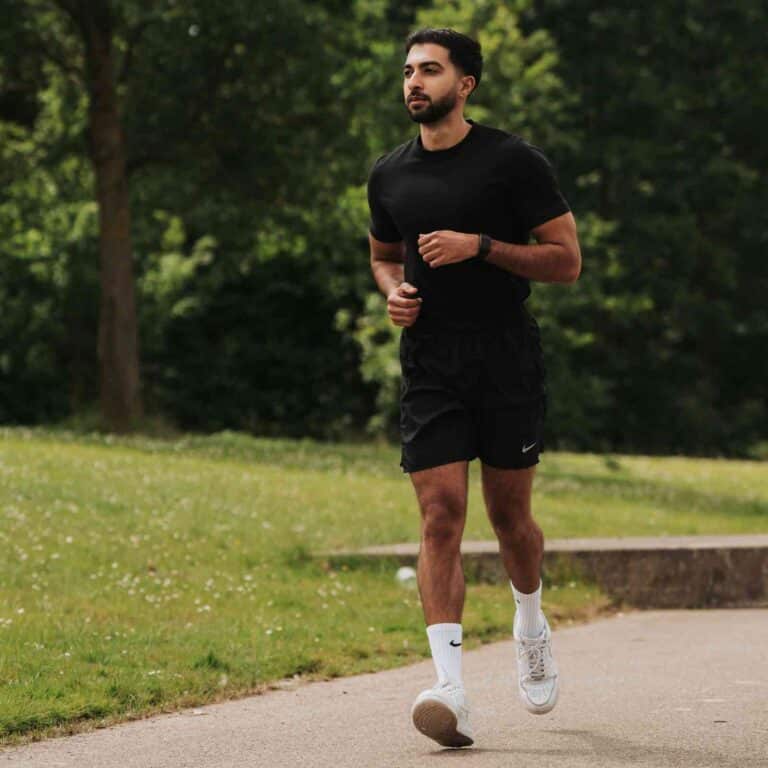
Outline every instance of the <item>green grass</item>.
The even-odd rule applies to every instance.
[[[398,468],[398,449],[384,445],[322,445],[310,441],[264,440],[232,434],[164,440],[86,435],[40,430],[0,429],[0,544],[6,556],[0,562],[0,742],[12,743],[255,692],[290,675],[323,678],[388,668],[426,656],[427,648],[417,593],[395,583],[391,564],[357,570],[335,569],[311,554],[333,549],[418,539],[418,517],[409,478]],[[768,476],[762,463],[675,458],[611,457],[551,453],[544,456],[535,487],[535,514],[548,537],[751,532],[768,532]],[[510,592],[505,586],[470,585],[464,621],[468,648],[508,635],[512,612]],[[554,624],[585,619],[609,608],[609,601],[592,586],[567,581],[546,585],[544,605]],[[477,466],[473,463],[467,538],[490,538],[491,531],[482,509]]]

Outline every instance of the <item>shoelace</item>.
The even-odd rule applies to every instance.
[[[524,639],[519,642],[518,654],[521,656],[525,655],[528,667],[528,673],[525,679],[531,679],[535,681],[540,681],[544,679],[546,674],[544,653],[546,646],[546,641],[542,640],[529,641]]]

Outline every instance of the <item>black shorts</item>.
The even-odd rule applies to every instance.
[[[485,464],[498,468],[525,468],[537,464],[543,447],[543,431],[546,402],[545,374],[538,325],[525,309],[521,308],[519,318],[506,327],[480,332],[413,333],[406,327],[400,336],[400,359],[402,370],[400,403],[401,467],[407,473],[477,457]]]

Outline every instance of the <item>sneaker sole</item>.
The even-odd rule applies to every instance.
[[[420,732],[444,746],[449,747],[460,747],[469,746],[474,743],[473,739],[457,730],[457,718],[448,706],[438,701],[426,700],[415,705],[412,712],[412,719],[415,726]]]

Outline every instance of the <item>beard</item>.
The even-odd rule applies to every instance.
[[[433,123],[443,118],[454,108],[457,99],[455,94],[449,94],[437,101],[428,101],[426,105],[420,107],[414,112],[409,105],[405,105],[411,119],[415,122],[420,123]]]

